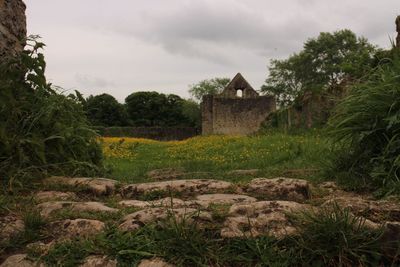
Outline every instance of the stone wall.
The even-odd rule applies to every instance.
[[[26,7],[22,0],[0,0],[0,57],[17,52],[22,50],[24,46],[27,33],[26,26],[26,20],[25,13]]]
[[[265,120],[271,112],[275,111],[276,107],[275,97],[269,96],[260,96],[239,72],[230,82],[220,94],[216,95],[210,95],[204,96],[201,106],[202,118],[202,135],[218,134],[241,135],[246,135],[254,133],[258,131]],[[242,94],[237,94],[240,90]]]
[[[274,97],[265,96],[261,96],[253,98],[230,98],[214,96],[207,96],[203,99],[202,108],[202,132],[204,135],[215,134],[247,135],[258,131],[268,115],[275,110],[276,105]]]

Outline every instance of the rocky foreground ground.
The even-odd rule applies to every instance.
[[[55,244],[79,237],[90,237],[103,231],[106,226],[103,218],[115,216],[120,231],[136,231],[147,224],[159,222],[172,217],[178,221],[184,220],[202,227],[217,225],[221,238],[252,237],[263,235],[271,235],[279,239],[284,236],[296,234],[296,228],[289,218],[292,213],[307,211],[316,211],[330,206],[334,203],[343,208],[348,208],[353,216],[361,216],[365,218],[365,225],[373,229],[383,227],[385,231],[386,239],[398,239],[400,235],[400,206],[397,201],[375,200],[370,195],[359,195],[341,190],[332,182],[327,182],[317,185],[311,185],[307,180],[284,178],[256,178],[245,184],[234,184],[226,181],[205,179],[163,180],[172,176],[169,170],[160,170],[150,173],[150,177],[156,177],[157,181],[137,184],[122,184],[114,180],[101,178],[83,178],[51,177],[42,182],[44,190],[32,192],[32,204],[48,222],[48,236],[46,240],[29,244],[17,254],[6,256],[0,267],[19,266],[45,266],[40,262],[35,262],[27,258],[26,251],[32,249],[44,255]],[[14,211],[0,218],[0,241],[7,242],[24,230],[24,220],[18,212]],[[81,266],[117,266],[116,260],[103,255],[92,255],[84,260]],[[173,266],[159,258],[142,260],[139,267]],[[98,214],[98,219],[79,218],[79,214],[91,213]]]

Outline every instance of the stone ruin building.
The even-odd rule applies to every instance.
[[[202,120],[202,135],[217,134],[246,135],[251,134],[259,130],[262,123],[271,112],[275,111],[276,107],[275,97],[271,96],[260,96],[243,77],[239,72],[219,95],[205,95],[201,104]]]

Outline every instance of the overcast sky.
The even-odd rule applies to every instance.
[[[390,46],[390,39],[395,37],[395,16],[400,13],[400,0],[281,0],[277,1],[261,0],[25,0],[27,7],[28,29],[29,34],[40,34],[47,45],[45,52],[48,65],[47,75],[51,82],[68,90],[79,90],[86,96],[92,94],[109,93],[122,102],[126,96],[135,91],[151,90],[188,97],[188,86],[201,80],[216,77],[232,77],[240,71],[255,89],[259,89],[268,74],[267,65],[271,59],[287,57],[291,54],[300,50],[304,41],[308,38],[317,36],[321,31],[332,31],[347,28],[367,38],[374,44],[384,47]]]

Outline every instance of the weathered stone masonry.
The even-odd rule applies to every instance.
[[[0,0],[0,58],[4,57],[5,55],[19,51],[23,49],[25,42],[27,32],[26,29],[26,20],[25,13],[26,7],[22,0]]]
[[[201,107],[202,111],[202,135],[215,134],[230,134],[245,135],[253,133],[259,130],[261,124],[271,112],[275,111],[276,105],[274,97],[268,96],[260,96],[247,82],[239,72],[221,94],[217,95],[208,95],[204,97]],[[238,91],[242,91],[242,95],[238,97]]]

